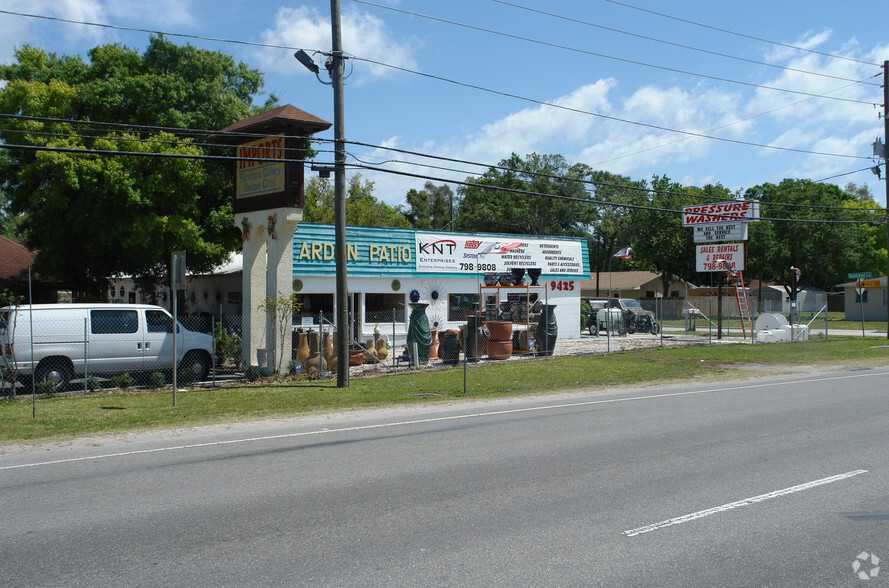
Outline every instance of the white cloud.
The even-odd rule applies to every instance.
[[[393,38],[389,29],[381,19],[369,13],[356,10],[343,12],[342,19],[343,51],[347,54],[404,68],[416,68],[410,44]],[[262,42],[275,45],[303,48],[310,53],[314,51],[329,51],[331,46],[331,25],[329,17],[315,8],[301,6],[294,8],[280,8],[275,18],[276,27],[262,32]],[[299,72],[304,70],[295,67],[291,51],[277,49],[263,49],[256,51],[256,58],[263,67],[285,73]],[[381,76],[390,73],[391,69],[358,61],[354,64],[357,71],[366,72],[374,76]],[[315,60],[321,67],[325,59],[323,55],[316,55]]]

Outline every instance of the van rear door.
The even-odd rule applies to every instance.
[[[143,335],[140,327],[139,312],[135,309],[111,308],[113,309],[90,309],[90,332],[89,357],[90,371],[98,373],[120,373],[141,371],[143,364]]]

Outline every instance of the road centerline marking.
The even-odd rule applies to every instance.
[[[624,531],[623,534],[628,537],[633,537],[672,526],[685,523],[719,513],[727,511],[792,494],[820,486],[848,479],[868,472],[868,470],[855,470],[852,471],[793,486],[703,510],[640,527]]]

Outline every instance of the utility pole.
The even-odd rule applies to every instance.
[[[332,53],[331,57],[332,63],[330,69],[334,98],[335,169],[334,196],[335,218],[336,316],[336,325],[339,335],[337,342],[337,388],[344,388],[349,386],[349,355],[348,348],[351,337],[348,324],[347,256],[345,199],[346,194],[344,128],[344,73],[342,43],[340,5],[339,0],[331,0]]]
[[[884,165],[884,178],[886,193],[886,216],[887,238],[887,252],[889,252],[889,149],[886,145],[889,140],[889,59],[883,63],[883,109],[884,131],[883,161]],[[889,260],[887,260],[887,295],[889,295]],[[887,304],[887,339],[889,339],[889,304]]]

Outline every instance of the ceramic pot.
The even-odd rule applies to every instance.
[[[439,358],[438,353],[437,346],[438,348],[437,339],[437,329],[430,329],[431,339],[432,337],[432,343],[430,349],[429,360],[435,360]]]
[[[518,286],[524,285],[524,280],[525,268],[511,268],[511,274],[513,282],[513,285]]]
[[[512,333],[513,323],[505,321],[488,321],[486,324],[490,334],[489,337],[490,341],[505,341],[511,339]]]
[[[538,281],[539,277],[541,276],[542,270],[541,268],[528,268],[527,272],[532,281],[530,286],[539,286]]]
[[[364,361],[364,354],[363,350],[359,348],[360,349],[350,349],[349,354],[349,366],[355,366],[361,365]]]
[[[412,310],[409,321],[407,337],[407,347],[409,354],[413,353],[414,344],[416,343],[417,347],[417,361],[420,365],[424,365],[428,364],[430,351],[432,340],[428,318],[426,314],[427,303],[409,303]]]
[[[441,358],[443,363],[452,365],[459,363],[460,347],[456,331],[450,330],[443,333]]]
[[[542,356],[542,355],[551,356],[553,353],[558,334],[555,312],[556,305],[542,304],[540,315],[535,333],[535,346],[537,355]]]
[[[483,277],[483,282],[485,286],[494,286],[498,285],[498,273],[485,273]]]
[[[307,332],[298,333],[299,338],[298,345],[294,358],[295,361],[304,364],[310,355],[310,350],[308,344]]]
[[[374,347],[376,356],[379,361],[383,361],[388,357],[389,351],[386,342],[384,338],[381,337],[375,341]]]
[[[487,344],[487,350],[488,358],[492,360],[503,360],[511,358],[513,348],[512,345],[512,340],[498,341],[490,340]]]

